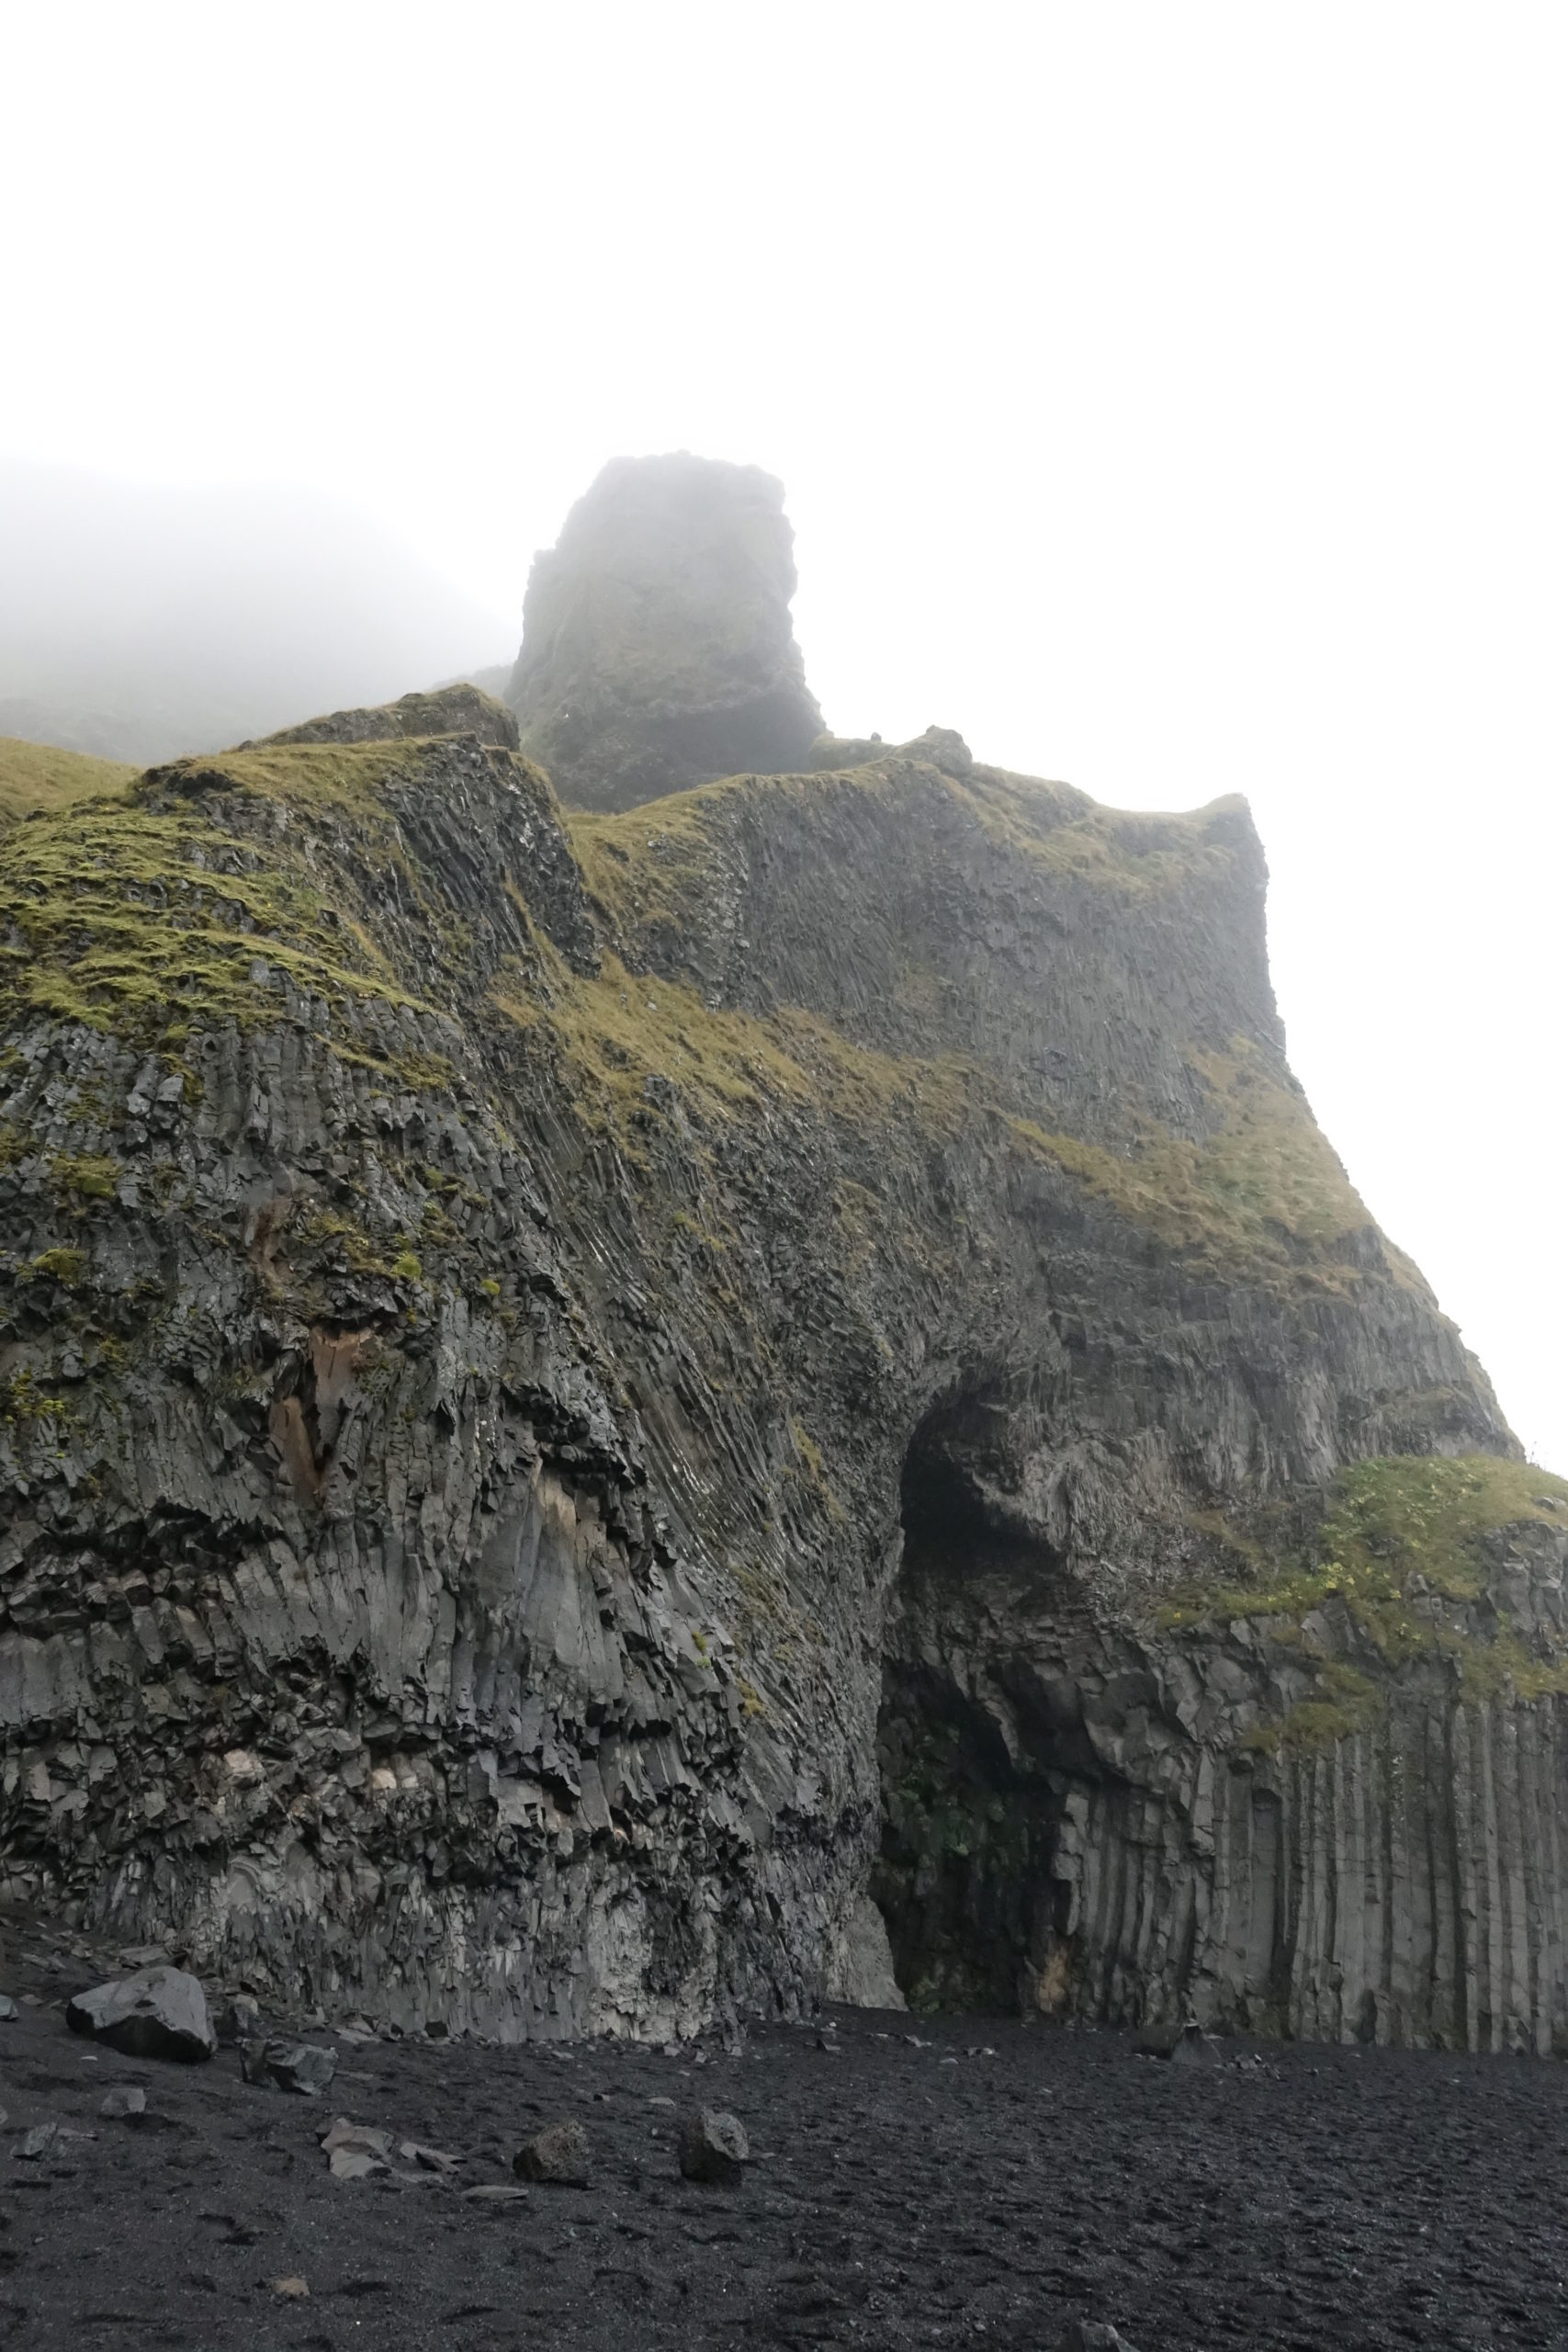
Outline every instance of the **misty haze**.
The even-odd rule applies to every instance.
[[[445,582],[400,540],[341,502],[310,491],[237,486],[201,490],[130,485],[63,469],[0,463],[0,732],[144,764],[236,741],[335,706],[382,702],[407,689],[513,654],[492,615]]]

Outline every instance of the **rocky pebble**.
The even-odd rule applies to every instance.
[[[739,2181],[750,2155],[746,2132],[734,2114],[704,2108],[682,2120],[679,2141],[679,2168],[683,2178],[700,2182],[732,2186]]]
[[[321,2096],[331,2085],[336,2070],[336,2053],[328,2046],[272,2038],[243,2047],[242,2064],[244,2079],[252,2084],[311,2097]]]
[[[568,2119],[547,2125],[529,2139],[513,2157],[513,2171],[529,2181],[585,2188],[589,2177],[590,2150],[588,2137],[581,2124]]]

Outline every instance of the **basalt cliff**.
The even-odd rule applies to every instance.
[[[978,2007],[1474,2046],[1568,2046],[1568,1485],[1522,1463],[1480,1367],[1354,1193],[1289,1071],[1267,974],[1262,854],[1244,804],[1135,816],[979,763],[945,729],[900,747],[822,741],[790,775],[740,774],[615,811],[565,810],[501,707],[462,688],[139,775],[39,774],[6,835],[0,882],[0,1891],[192,1957],[274,2001],[508,2035],[681,2034],[739,2012],[801,2013],[825,1996]]]

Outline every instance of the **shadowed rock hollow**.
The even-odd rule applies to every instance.
[[[681,454],[610,462],[569,514],[557,547],[536,557],[525,603],[523,644],[506,697],[519,718],[525,750],[544,763],[563,800],[587,808],[619,810],[673,790],[748,770],[773,773],[807,768],[822,718],[807,689],[788,610],[797,582],[781,484],[759,469]]]
[[[1562,1811],[1568,1769],[1567,1485],[1521,1463],[1482,1371],[1353,1192],[1288,1069],[1266,969],[1263,856],[1244,804],[1134,816],[978,763],[949,729],[902,747],[823,744],[811,773],[728,779],[625,813],[570,814],[478,698],[432,714],[462,731],[409,735],[407,706],[90,791],[76,778],[10,832],[1,892],[0,1713],[6,1891],[299,2002],[530,2035],[685,2032],[736,2007],[785,2012],[899,1983],[910,2000],[1147,2020],[1183,2013],[1296,2033],[1548,2049],[1568,2043]]]

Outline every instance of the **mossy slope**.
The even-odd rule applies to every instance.
[[[124,793],[140,772],[133,766],[13,738],[0,738],[0,831],[5,831],[33,815],[57,812],[86,798]]]

